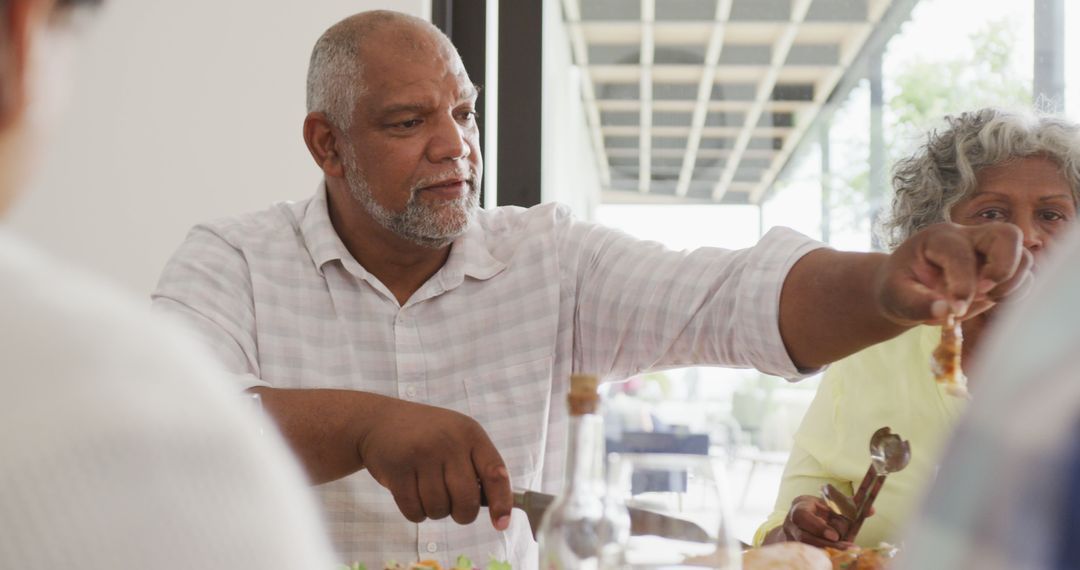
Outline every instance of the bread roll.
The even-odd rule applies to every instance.
[[[806,544],[795,542],[782,542],[746,551],[743,556],[743,570],[832,570],[833,566],[829,558],[823,550]]]

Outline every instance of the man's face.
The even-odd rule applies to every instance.
[[[364,92],[360,95],[352,126],[347,132],[343,153],[345,177],[352,195],[373,219],[403,239],[427,247],[443,247],[466,230],[478,206],[482,161],[479,150],[475,108],[477,94],[456,53],[444,40],[422,31],[410,30],[412,37],[403,37],[399,29],[396,34],[387,34],[366,40],[367,59],[363,72]]]

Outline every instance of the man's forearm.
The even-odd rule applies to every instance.
[[[257,387],[248,391],[260,394],[266,411],[274,419],[293,452],[299,459],[312,483],[319,484],[339,479],[364,468],[357,446],[364,429],[364,422],[372,418],[370,411],[385,397],[357,391],[324,389],[277,389]]]
[[[508,529],[513,501],[509,472],[498,451],[477,420],[452,410],[360,391],[321,389],[282,390],[259,387],[249,390],[262,396],[266,410],[277,422],[283,434],[315,484],[336,480],[363,469],[391,493],[404,517],[413,522],[450,516],[459,524],[471,523],[480,511],[482,494],[488,498],[488,514],[495,529],[501,531]]]
[[[823,366],[869,346],[896,336],[908,328],[891,321],[882,314],[877,303],[874,281],[878,270],[887,258],[885,254],[841,252],[829,249],[818,249],[807,254],[791,268],[782,288],[779,318],[781,335],[789,354],[797,366],[807,369]]]

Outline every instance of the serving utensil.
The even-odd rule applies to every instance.
[[[853,542],[868,514],[888,475],[902,470],[909,464],[911,455],[910,443],[894,433],[887,426],[879,429],[872,435],[869,446],[871,464],[860,484],[853,498],[849,498],[841,491],[830,484],[822,486],[821,497],[835,514],[849,521],[849,527],[840,539],[847,542]]]

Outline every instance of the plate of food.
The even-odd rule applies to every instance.
[[[492,557],[484,567],[476,566],[471,559],[464,555],[459,555],[451,568],[444,568],[439,561],[432,559],[420,560],[406,565],[395,561],[386,562],[382,567],[383,570],[512,570],[511,564],[505,561],[499,561]],[[355,562],[350,565],[346,564],[341,566],[341,570],[368,570],[366,564]]]
[[[853,547],[843,550],[829,548],[823,549],[797,542],[781,542],[745,551],[743,555],[743,570],[888,570],[890,563],[897,551],[896,547],[883,543],[877,547],[867,548]]]

